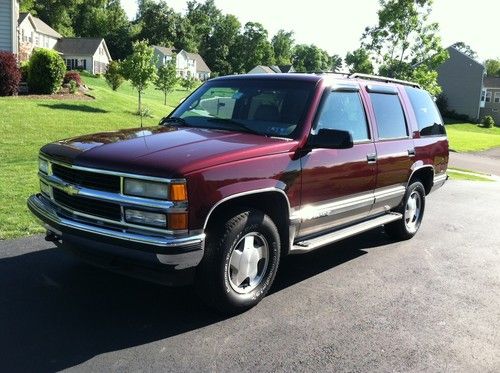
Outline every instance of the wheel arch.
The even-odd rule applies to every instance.
[[[434,175],[435,173],[433,165],[423,165],[413,170],[408,180],[407,187],[408,188],[414,180],[419,180],[423,185],[427,196],[431,191],[434,180]]]
[[[247,192],[237,193],[226,197],[216,203],[210,210],[205,219],[203,230],[207,230],[213,222],[217,221],[217,219],[243,208],[254,208],[262,211],[270,217],[276,225],[280,234],[282,252],[287,253],[289,249],[289,231],[291,208],[288,197],[282,189],[274,188],[264,188],[266,189],[255,190]]]

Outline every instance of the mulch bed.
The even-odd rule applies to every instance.
[[[16,97],[22,98],[33,99],[43,99],[66,100],[94,100],[95,98],[87,94],[78,93],[74,94],[66,93],[58,93],[54,94],[45,94],[47,95],[39,94],[20,94]]]

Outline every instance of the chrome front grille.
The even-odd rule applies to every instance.
[[[65,181],[75,185],[80,185],[88,188],[110,192],[119,193],[120,191],[120,177],[118,176],[99,173],[79,170],[63,166],[56,164],[52,164],[52,174]]]
[[[87,214],[88,215],[96,216],[112,220],[121,221],[121,208],[119,204],[111,203],[78,196],[72,196],[58,189],[53,188],[53,194],[54,200],[59,204],[71,210]]]

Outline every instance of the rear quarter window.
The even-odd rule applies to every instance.
[[[437,107],[429,93],[424,90],[411,87],[405,87],[405,90],[410,100],[410,102],[415,114],[419,130],[421,136],[428,136],[443,135],[446,133],[441,116],[437,108]]]
[[[398,95],[381,93],[370,93],[370,97],[374,111],[380,140],[381,139],[392,139],[403,138],[408,136],[405,117]]]

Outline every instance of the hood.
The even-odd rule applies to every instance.
[[[72,138],[49,144],[43,147],[40,151],[50,158],[74,165],[86,167],[163,177],[181,177],[191,172],[224,163],[255,157],[291,151],[296,146],[298,142],[245,133],[220,130],[193,128],[156,126],[158,127],[129,129],[119,131],[99,133]]]

